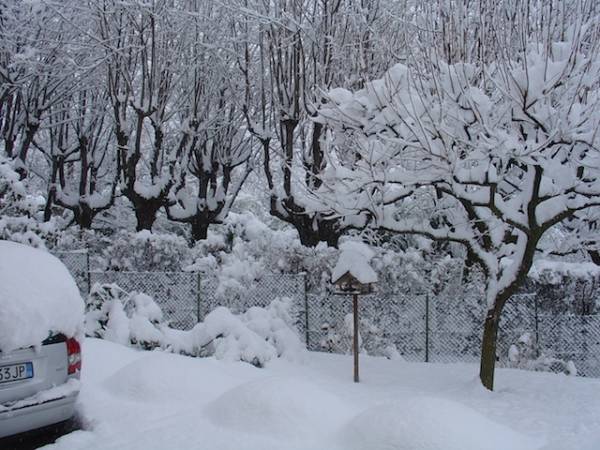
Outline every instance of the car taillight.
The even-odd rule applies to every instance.
[[[79,342],[74,338],[69,338],[66,342],[67,347],[68,361],[68,374],[74,374],[81,370],[81,348]]]

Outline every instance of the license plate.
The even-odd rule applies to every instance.
[[[0,366],[0,383],[8,382],[33,378],[33,364],[29,362],[22,363],[9,365]]]

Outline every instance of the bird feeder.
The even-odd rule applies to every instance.
[[[364,244],[355,242],[348,242],[345,246],[341,246],[342,251],[339,259],[332,273],[332,282],[335,287],[335,293],[339,295],[352,295],[353,305],[353,344],[354,366],[354,382],[359,382],[359,344],[358,340],[359,328],[358,296],[370,294],[374,291],[374,286],[377,280],[377,276],[373,269],[370,267],[369,262],[374,253]]]
[[[352,273],[348,271],[339,278],[333,281],[335,288],[335,293],[342,295],[365,295],[373,293],[374,289],[374,283],[363,283],[356,278]]]

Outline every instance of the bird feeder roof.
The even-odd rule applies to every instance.
[[[364,285],[371,284],[377,282],[378,278],[376,273],[370,265],[370,261],[374,255],[373,251],[364,243],[351,241],[340,245],[341,252],[337,263],[332,272],[332,282],[336,283],[346,275],[350,275],[360,283]]]

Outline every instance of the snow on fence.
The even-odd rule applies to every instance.
[[[90,272],[90,287],[96,283],[103,284],[116,284],[127,292],[137,292],[146,294],[152,297],[161,309],[165,317],[173,328],[184,329],[190,329],[203,317],[200,312],[199,281],[198,274],[185,272],[112,272]]]
[[[74,251],[65,251],[53,252],[54,255],[62,261],[69,270],[74,278],[82,294],[87,295],[91,289],[89,277],[90,269],[90,262],[89,253],[85,250],[76,250]]]
[[[343,296],[334,295],[323,281],[304,274],[267,274],[245,286],[227,288],[214,277],[188,272],[97,272],[89,271],[89,258],[87,252],[61,252],[56,254],[71,271],[85,296],[94,283],[115,283],[125,290],[146,293],[154,298],[174,328],[190,329],[218,305],[228,306],[233,312],[241,312],[253,306],[266,306],[275,298],[288,297],[294,301],[297,328],[311,350],[349,352],[350,340],[346,317],[351,311],[351,301]],[[360,298],[361,335],[363,347],[369,354],[388,354],[392,344],[407,361],[444,362],[477,362],[479,357],[483,318],[485,311],[483,303],[472,292],[469,300],[455,287],[435,293],[431,291],[415,291],[408,287],[400,292],[390,290],[383,286],[381,291]],[[508,366],[508,350],[526,331],[536,337],[540,354],[573,361],[582,376],[600,377],[600,315],[544,314],[539,312],[540,294],[524,293],[513,297],[504,310],[499,334],[498,353],[500,366]]]

